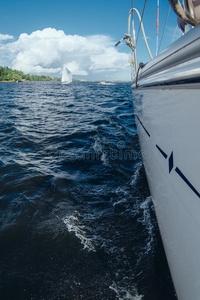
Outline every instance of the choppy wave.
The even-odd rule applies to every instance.
[[[69,86],[64,86],[58,82],[26,82],[24,83],[1,83],[0,106],[0,191],[0,241],[1,245],[0,252],[1,261],[0,268],[0,298],[8,300],[14,299],[53,300],[61,299],[66,300],[84,299],[97,300],[129,300],[160,300],[175,299],[159,234],[140,153],[129,83],[116,83],[112,85],[103,85],[93,82],[74,82]]]

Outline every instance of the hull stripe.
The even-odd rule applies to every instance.
[[[200,194],[199,193],[189,181],[180,170],[177,166],[175,170],[177,173],[185,182],[193,191],[200,199]]]
[[[156,145],[157,149],[158,149],[165,159],[167,159],[168,156],[167,155],[158,145]]]
[[[176,172],[181,178],[196,195],[200,198],[200,194],[187,178],[185,176],[177,166],[175,169]],[[171,172],[174,167],[173,150],[171,153],[169,159],[167,154],[156,144],[156,147],[165,159],[166,159],[168,158],[168,164],[169,172],[170,174]],[[151,136],[139,118],[137,114],[135,114],[139,122],[149,137]]]
[[[139,118],[137,114],[134,115],[137,117],[137,118],[139,122],[149,137],[150,137],[150,134],[149,133]]]

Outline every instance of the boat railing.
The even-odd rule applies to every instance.
[[[137,42],[135,37],[135,33],[133,13],[134,11],[137,15],[140,23],[140,28],[141,28],[145,44],[151,60],[153,59],[147,40],[143,24],[142,19],[138,10],[132,7],[128,15],[128,30],[122,39],[114,45],[117,46],[124,40],[126,41],[126,45],[130,47],[133,53],[134,57],[129,60],[133,72],[133,76],[137,79],[140,69],[143,69],[145,65],[143,64],[138,67],[137,58]],[[185,28],[186,23],[189,27],[193,26],[197,26],[200,22],[200,0],[183,0],[183,5],[181,5],[179,0],[168,0],[170,5],[177,15],[178,17],[178,21],[179,25],[184,32],[189,30]],[[169,64],[169,60],[173,66],[174,64],[174,58],[176,55],[169,54],[169,59],[163,61],[162,64],[162,68],[165,68],[165,61]],[[184,49],[185,45],[179,52],[181,59],[182,59],[185,54]],[[156,57],[154,60],[154,66],[156,70],[157,68],[155,61],[157,60],[157,50],[156,52]],[[132,16],[132,36],[131,33],[131,14]],[[151,62],[147,65],[151,66]],[[199,43],[199,36],[197,39]],[[192,46],[196,45],[194,42]],[[157,35],[158,33],[158,27],[157,29]],[[159,69],[161,68],[159,65]],[[181,54],[180,53],[184,53],[180,55]],[[157,22],[158,24],[158,19]],[[151,71],[152,73],[152,68]]]
[[[134,70],[136,75],[138,69],[137,67],[137,63],[136,46],[135,33],[134,24],[134,20],[132,20],[133,36],[132,38],[130,33],[131,21],[131,16],[134,11],[135,11],[138,17],[140,24],[144,40],[147,50],[151,59],[153,59],[147,40],[143,24],[142,19],[139,12],[136,8],[132,8],[129,12],[128,19],[128,31],[122,39],[115,44],[115,46],[117,46],[124,40],[126,40],[126,45],[130,47],[134,54],[134,62],[130,62],[131,66],[134,66]]]

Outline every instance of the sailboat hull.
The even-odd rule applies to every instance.
[[[70,82],[68,81],[62,81],[62,84],[66,85],[71,83],[71,80]]]
[[[154,61],[145,67],[132,86],[135,113],[143,160],[152,197],[154,204],[159,227],[168,262],[176,291],[179,300],[195,300],[200,299],[200,115],[200,67],[199,52],[194,51],[196,42],[199,46],[200,26],[190,35],[174,45]],[[179,60],[174,59],[179,56]]]
[[[159,90],[155,89],[134,93],[135,110],[142,155],[152,197],[162,238],[173,280],[179,300],[198,299],[200,294],[200,188],[200,182],[199,178],[200,170],[200,119],[199,114],[200,108],[199,89],[194,90],[186,89],[178,90],[170,89]]]

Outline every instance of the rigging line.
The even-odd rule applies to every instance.
[[[158,40],[159,26],[159,0],[157,0],[157,31],[156,46],[156,57],[158,53]]]
[[[159,47],[158,52],[159,55],[160,50],[164,35],[167,23],[170,11],[171,7],[169,4],[169,6],[168,13],[166,19],[165,24],[162,35]]]
[[[133,20],[133,0],[132,1],[132,22]]]
[[[142,22],[145,9],[147,0],[145,0],[144,7],[143,5],[143,10],[141,18],[139,27],[136,41],[136,46],[137,44],[137,43],[139,35]]]
[[[173,43],[178,27],[178,23],[175,29],[175,30],[171,43]]]

